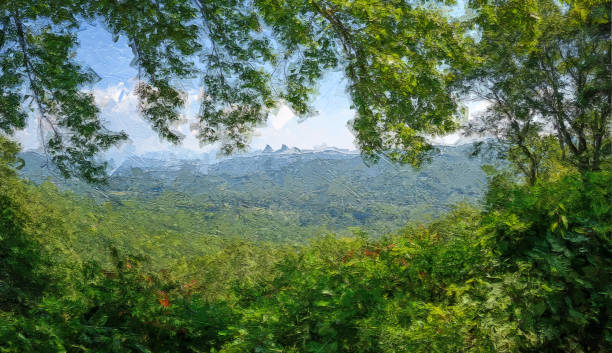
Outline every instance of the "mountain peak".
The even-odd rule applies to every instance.
[[[276,152],[284,152],[288,150],[289,149],[287,145],[286,144],[282,144],[281,148]]]
[[[266,145],[263,151],[265,153],[269,153],[273,152],[273,150],[271,146],[270,145]]]

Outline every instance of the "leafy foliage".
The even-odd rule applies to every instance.
[[[0,3],[0,129],[7,135],[25,124],[26,81],[42,122],[53,130],[47,145],[64,176],[76,173],[90,180],[104,178],[103,167],[92,162],[95,153],[124,137],[104,131],[90,96],[81,89],[94,77],[72,60],[76,28],[82,19],[103,18],[112,33],[129,37],[144,81],[138,86],[143,113],[163,136],[176,140],[168,125],[176,119],[183,100],[172,79],[188,77],[200,69],[188,61],[201,51],[211,73],[206,73],[204,85],[210,92],[202,111],[203,139],[214,140],[227,133],[226,151],[243,144],[242,137],[282,98],[298,112],[307,113],[306,97],[322,70],[342,65],[350,80],[350,89],[358,114],[354,122],[363,153],[385,152],[392,159],[416,162],[428,148],[421,133],[442,133],[453,128],[454,99],[448,91],[456,83],[476,82],[494,102],[485,115],[503,146],[507,158],[528,177],[523,183],[513,169],[484,168],[489,176],[488,190],[479,209],[463,204],[426,225],[410,224],[385,236],[371,237],[361,228],[349,228],[353,236],[326,233],[306,243],[266,242],[185,232],[181,225],[194,217],[179,207],[191,205],[188,200],[167,215],[146,201],[184,198],[172,192],[138,200],[112,200],[115,204],[60,191],[51,183],[36,185],[19,179],[17,170],[25,166],[16,144],[0,135],[0,351],[9,352],[607,352],[612,345],[612,174],[609,170],[609,65],[602,60],[609,57],[609,1],[469,1],[476,14],[464,24],[478,26],[482,40],[455,37],[455,26],[430,7],[405,2],[335,1],[188,2],[183,0],[74,2],[61,0],[51,6],[38,0]],[[282,89],[269,96],[268,64],[287,63],[290,74]],[[211,47],[198,44],[199,19],[204,21]],[[221,228],[243,231],[228,218]],[[263,67],[259,72],[246,67],[250,62]],[[278,49],[286,56],[278,58],[271,48]],[[473,40],[473,48],[460,46]]]
[[[611,94],[609,61],[611,44],[610,33],[609,1],[475,1],[468,2],[474,13],[469,23],[478,33],[478,41],[470,50],[469,59],[454,68],[462,91],[491,103],[479,119],[469,123],[468,133],[490,134],[498,138],[502,153],[519,168],[532,185],[543,170],[542,162],[548,154],[559,153],[566,164],[571,164],[582,173],[610,167],[610,136],[609,131]]]
[[[309,102],[318,81],[329,70],[344,71],[349,83],[347,88],[357,114],[352,125],[364,156],[377,160],[382,152],[393,160],[419,164],[432,147],[424,136],[445,134],[456,129],[457,101],[450,91],[448,64],[463,53],[462,29],[439,9],[442,2],[432,1],[424,4],[401,1],[382,2],[325,0],[319,1],[162,0],[154,2],[138,0],[120,2],[63,0],[52,5],[40,0],[20,0],[0,5],[1,129],[8,134],[25,127],[28,104],[32,103],[38,116],[39,130],[49,154],[65,176],[79,176],[91,182],[105,181],[104,164],[95,159],[96,154],[127,138],[126,134],[109,132],[100,121],[98,108],[85,88],[95,84],[96,74],[73,59],[78,46],[77,30],[86,21],[98,21],[116,38],[125,38],[133,50],[138,82],[135,88],[141,114],[164,139],[177,143],[183,137],[172,128],[179,120],[186,100],[181,85],[188,81],[199,80],[201,103],[197,124],[193,126],[202,143],[220,142],[225,153],[247,148],[253,128],[265,123],[270,112],[286,103],[300,118],[314,114]]]

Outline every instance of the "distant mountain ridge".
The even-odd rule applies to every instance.
[[[488,161],[478,158],[471,158],[472,144],[455,146],[438,146],[439,151],[430,161],[417,170],[407,165],[394,164],[384,159],[373,165],[366,165],[358,152],[330,147],[313,150],[301,150],[285,146],[275,151],[270,148],[223,158],[212,158],[210,152],[182,160],[163,153],[128,157],[112,171],[107,187],[92,186],[77,180],[64,180],[51,168],[40,167],[47,161],[43,155],[31,151],[20,154],[26,163],[20,174],[36,183],[49,179],[61,188],[92,197],[102,202],[110,201],[118,207],[128,201],[155,208],[156,212],[177,212],[176,207],[196,218],[207,217],[208,232],[214,232],[216,222],[223,218],[224,225],[236,222],[242,232],[257,239],[268,239],[271,231],[275,238],[286,236],[284,228],[310,235],[319,227],[337,230],[358,226],[375,233],[389,232],[410,221],[423,221],[447,211],[450,206],[459,202],[478,203],[485,190],[486,176],[480,167]]]

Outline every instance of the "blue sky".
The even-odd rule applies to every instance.
[[[92,89],[98,103],[102,109],[102,116],[109,128],[127,132],[130,137],[130,142],[118,149],[111,151],[110,156],[127,152],[139,154],[152,151],[168,150],[172,145],[159,139],[146,122],[141,119],[136,110],[136,98],[132,92],[137,72],[130,64],[134,56],[125,39],[121,38],[116,42],[101,26],[85,25],[78,35],[81,43],[77,59],[90,67],[102,78]],[[283,144],[308,149],[323,145],[354,149],[354,139],[346,124],[354,115],[350,108],[350,101],[345,91],[346,81],[341,73],[331,71],[321,82],[318,88],[318,93],[313,102],[318,114],[300,123],[287,107],[283,106],[270,118],[267,125],[257,129],[251,145],[251,149],[261,149],[267,144],[277,149]],[[201,146],[189,129],[189,120],[194,118],[198,104],[197,87],[187,87],[189,94],[188,107],[185,111],[185,123],[178,128],[186,136],[181,148],[196,151],[209,151],[216,146]],[[17,135],[25,149],[36,149],[40,143],[34,123],[28,128]],[[456,134],[434,141],[440,143],[457,143],[461,137]],[[482,103],[469,104],[471,112],[482,108]]]
[[[136,110],[136,98],[133,93],[133,89],[137,72],[130,64],[134,56],[125,39],[121,38],[115,43],[112,38],[101,26],[85,25],[79,33],[80,45],[77,59],[93,69],[102,79],[92,89],[97,102],[101,106],[103,119],[112,130],[125,130],[130,137],[133,148],[122,148],[138,153],[168,149],[171,145],[160,140],[145,121],[140,118]],[[353,137],[347,128],[347,122],[353,116],[345,89],[346,83],[341,73],[330,73],[322,81],[318,89],[318,94],[314,101],[314,107],[320,113],[300,123],[287,107],[281,106],[277,113],[271,116],[267,125],[257,130],[251,145],[251,149],[262,149],[267,143],[277,149],[283,144],[302,148],[311,148],[322,145],[353,148]],[[179,128],[186,136],[182,147],[192,150],[211,150],[214,146],[201,146],[189,129],[188,121]],[[36,148],[40,145],[34,123],[29,128],[17,135],[26,149]],[[186,120],[193,119],[197,110],[197,87],[192,87],[185,115]]]

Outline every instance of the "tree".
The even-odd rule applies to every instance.
[[[476,12],[470,23],[480,36],[470,55],[470,61],[456,67],[462,90],[490,103],[485,113],[468,127],[468,133],[490,134],[502,142],[507,156],[526,176],[530,183],[534,183],[541,168],[542,157],[553,149],[546,140],[551,136],[557,140],[562,160],[567,161],[581,172],[597,170],[610,163],[610,104],[612,96],[610,54],[610,2],[601,0],[589,1],[585,0],[555,1],[548,0],[504,1],[474,0],[469,5]]]
[[[66,177],[79,176],[90,181],[102,181],[105,176],[105,165],[96,161],[96,154],[128,138],[124,133],[108,131],[100,120],[93,96],[84,89],[96,82],[96,74],[73,59],[79,43],[76,31],[85,22],[100,21],[113,36],[126,38],[133,51],[139,79],[136,89],[141,114],[163,138],[178,144],[182,136],[171,127],[178,119],[186,98],[179,85],[183,80],[200,79],[202,94],[196,134],[203,143],[220,142],[224,153],[246,148],[253,128],[265,122],[269,113],[283,102],[302,118],[314,113],[308,102],[325,70],[344,70],[349,83],[347,89],[352,98],[356,115],[351,125],[364,156],[376,160],[381,153],[394,160],[419,164],[431,148],[426,136],[448,133],[456,128],[457,101],[449,88],[449,64],[464,51],[460,27],[441,12],[438,5],[443,1],[390,1],[292,0],[288,1],[182,0],[75,1],[17,0],[0,4],[0,128],[7,135],[25,127],[29,108],[37,114],[39,128],[48,154]]]

